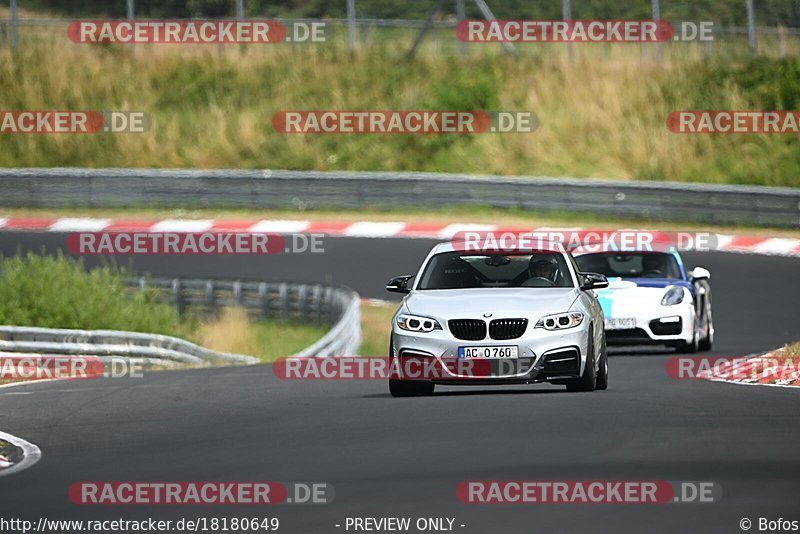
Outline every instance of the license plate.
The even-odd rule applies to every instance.
[[[459,347],[459,358],[473,358],[496,359],[514,359],[518,358],[518,346],[473,346],[471,347]]]
[[[605,330],[632,329],[636,327],[636,318],[606,318],[605,321]]]

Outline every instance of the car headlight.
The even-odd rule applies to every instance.
[[[580,312],[569,312],[565,313],[555,314],[545,316],[539,319],[534,328],[543,328],[547,330],[554,330],[572,328],[581,324],[585,315]]]
[[[434,319],[427,317],[407,314],[403,314],[398,316],[396,320],[399,327],[404,330],[416,332],[429,332],[442,329],[441,325]]]
[[[661,301],[661,305],[670,306],[679,304],[683,301],[684,297],[684,292],[682,287],[676,286],[671,286],[664,295]]]

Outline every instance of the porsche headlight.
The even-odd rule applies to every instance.
[[[397,325],[404,330],[416,332],[429,332],[442,329],[441,325],[434,319],[426,317],[407,314],[402,314],[397,317]]]
[[[661,301],[661,305],[666,306],[670,306],[679,304],[683,301],[684,297],[684,292],[682,287],[676,286],[671,286],[664,295]]]
[[[566,313],[555,314],[545,316],[539,319],[534,328],[543,328],[547,330],[555,330],[571,328],[575,327],[581,324],[585,315],[580,312],[568,312]]]

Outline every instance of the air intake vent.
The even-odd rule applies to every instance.
[[[489,331],[491,338],[495,340],[507,340],[519,338],[525,333],[528,323],[528,319],[495,319],[490,322]]]
[[[472,319],[458,319],[448,321],[448,326],[451,332],[457,339],[476,341],[486,339],[486,330],[487,330],[485,321]]]

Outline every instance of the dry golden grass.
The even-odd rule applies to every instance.
[[[783,136],[743,136],[673,135],[666,130],[667,114],[706,101],[715,109],[749,108],[748,99],[733,86],[698,95],[698,73],[715,72],[698,45],[671,45],[660,67],[650,57],[652,50],[635,45],[576,46],[575,61],[567,61],[563,48],[552,46],[514,58],[497,55],[492,49],[474,47],[468,58],[422,53],[413,63],[401,59],[405,42],[377,41],[353,56],[338,41],[322,45],[272,45],[244,48],[209,45],[169,46],[139,45],[133,55],[127,46],[90,46],[70,43],[63,28],[28,37],[15,60],[5,48],[0,49],[0,109],[139,109],[151,113],[154,125],[149,133],[87,136],[3,136],[0,140],[0,166],[100,166],[276,168],[339,170],[420,170],[519,175],[542,175],[798,185],[796,147]],[[540,118],[540,128],[533,134],[490,134],[468,137],[349,135],[282,135],[273,130],[271,119],[277,111],[291,109],[415,109],[444,109],[534,110]],[[738,63],[735,55],[723,66]]]
[[[201,324],[197,335],[198,343],[213,350],[230,353],[252,355],[259,357],[263,361],[271,361],[279,357],[293,354],[312,344],[327,331],[328,327],[273,322],[269,321],[253,321],[243,308],[227,308],[216,318]]]
[[[773,356],[777,358],[781,358],[790,359],[794,360],[795,362],[800,361],[800,342],[796,342],[787,345],[773,352]]]
[[[361,307],[362,343],[358,353],[363,356],[380,356],[384,357],[388,356],[389,341],[391,330],[391,320],[398,307],[398,303],[385,303],[373,301],[364,301]]]

